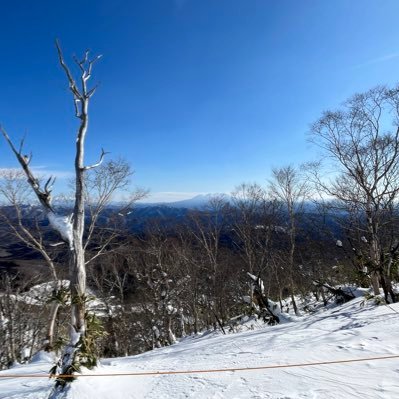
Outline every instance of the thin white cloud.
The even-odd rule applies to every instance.
[[[69,179],[74,177],[74,173],[70,171],[66,171],[53,169],[47,169],[44,167],[32,167],[32,171],[40,177],[50,177],[50,176],[54,177],[58,179]]]
[[[143,202],[148,203],[167,202],[173,202],[183,200],[190,199],[196,196],[205,193],[199,192],[150,192],[150,194],[144,199],[139,202]]]
[[[369,60],[365,62],[354,66],[353,69],[356,69],[366,67],[368,66],[377,64],[393,60],[394,59],[399,58],[399,53],[392,53],[384,56],[379,57],[372,59]]]
[[[68,171],[49,169],[44,166],[32,166],[32,171],[35,176],[39,178],[43,178],[52,176],[58,179],[68,179],[73,177],[74,175],[72,172]],[[12,174],[19,177],[24,178],[24,172],[19,168],[0,168],[0,175],[8,175]]]

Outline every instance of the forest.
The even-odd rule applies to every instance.
[[[82,366],[92,368],[100,357],[126,356],[173,344],[181,337],[209,330],[235,331],[243,320],[252,318],[271,325],[278,323],[281,311],[299,314],[297,303],[311,296],[326,303],[332,296],[342,302],[353,298],[350,291],[340,289],[342,284],[373,288],[370,296],[389,304],[398,300],[392,286],[398,277],[399,115],[399,88],[380,86],[350,97],[338,110],[326,111],[311,126],[308,139],[322,151],[322,161],[279,167],[265,174],[270,176],[265,184],[240,183],[230,195],[214,195],[204,207],[185,210],[178,219],[153,216],[142,221],[135,219],[145,192],[135,190],[124,203],[113,199],[119,192],[129,189],[132,172],[128,162],[122,159],[109,160],[103,149],[96,164],[84,164],[84,140],[88,125],[88,104],[96,89],[88,86],[94,63],[100,58],[89,59],[89,53],[74,61],[81,72],[80,81],[74,78],[57,43],[60,64],[68,81],[78,122],[75,167],[76,177],[71,183],[72,201],[52,197],[53,178],[45,180],[34,175],[30,166],[31,156],[24,155],[23,142],[17,147],[3,127],[1,132],[22,169],[1,170],[0,189],[2,205],[0,210],[1,226],[0,338],[4,344],[0,350],[0,368],[27,361],[39,350],[54,351],[61,356],[53,371],[71,375]],[[141,229],[131,228],[135,222]],[[58,381],[62,387],[65,378]]]

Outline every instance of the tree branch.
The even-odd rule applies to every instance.
[[[76,99],[82,100],[83,98],[76,85],[76,83],[70,70],[66,64],[64,60],[64,59],[60,45],[58,40],[55,41],[59,59],[59,62],[65,73],[67,77],[69,83],[69,87]]]
[[[100,158],[98,162],[92,165],[87,166],[83,167],[83,170],[88,170],[93,169],[99,166],[100,166],[103,161],[105,155],[109,153],[110,152],[105,152],[103,148],[102,147]]]
[[[51,193],[52,183],[54,183],[54,179],[50,177],[44,187],[44,189],[41,189],[39,180],[34,176],[29,166],[30,161],[32,157],[26,158],[21,152],[23,148],[23,139],[21,142],[19,152],[16,148],[4,128],[0,125],[0,130],[16,157],[28,179],[28,182],[34,191],[40,202],[47,212],[53,212],[53,209],[51,205]]]

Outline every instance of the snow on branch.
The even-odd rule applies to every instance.
[[[51,202],[51,194],[55,178],[51,176],[42,187],[39,180],[34,176],[29,165],[32,158],[25,155],[23,155],[23,148],[24,140],[21,141],[18,151],[16,148],[11,139],[4,128],[0,125],[0,130],[16,157],[28,179],[28,183],[32,188],[44,209],[47,215],[50,224],[70,246],[70,249],[73,249],[72,224],[71,217],[59,216],[54,211]]]
[[[23,150],[24,138],[21,142],[18,151],[4,128],[0,125],[0,130],[11,149],[15,155],[23,170],[26,176],[27,176],[28,182],[34,191],[40,202],[47,212],[53,212],[51,201],[51,197],[52,187],[55,180],[52,176],[48,179],[43,188],[41,186],[39,181],[33,174],[29,166],[32,156],[23,155]]]
[[[72,216],[64,216],[58,215],[53,212],[49,212],[47,216],[49,221],[51,225],[61,236],[64,240],[68,243],[71,250],[73,249],[73,233]]]
[[[73,59],[81,72],[80,77],[80,88],[75,80],[71,71],[65,62],[63,54],[58,40],[55,41],[59,59],[59,62],[67,77],[69,83],[69,87],[74,97],[75,107],[75,114],[80,119],[83,115],[82,103],[89,99],[95,92],[99,84],[90,89],[87,86],[87,82],[91,77],[93,65],[103,56],[101,55],[96,55],[93,59],[89,59],[90,50],[86,50],[82,59],[80,61],[75,55]]]
[[[69,83],[69,87],[73,94],[75,98],[75,99],[82,100],[83,98],[77,87],[76,83],[70,70],[66,63],[65,63],[61,48],[58,40],[55,41],[59,59],[59,62],[65,73],[67,77]]]
[[[102,147],[100,158],[98,162],[92,165],[86,166],[82,169],[84,170],[88,170],[93,169],[101,165],[103,161],[105,155],[109,153],[110,152],[105,152],[103,148]]]

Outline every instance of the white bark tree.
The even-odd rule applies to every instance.
[[[246,271],[252,275],[259,277],[265,273],[270,276],[270,271],[267,271],[270,262],[272,234],[276,221],[277,206],[276,202],[268,198],[265,190],[257,184],[244,184],[238,186],[232,194],[232,199],[234,214],[234,227],[235,237],[234,242],[244,263],[247,267]],[[253,285],[251,281],[249,291],[252,306],[253,301]]]
[[[399,194],[399,86],[392,89],[381,86],[351,97],[339,111],[327,111],[312,127],[311,140],[324,149],[332,164],[335,177],[328,181],[319,176],[316,169],[313,174],[318,188],[338,202],[347,212],[357,212],[364,222],[361,232],[367,246],[367,261],[373,290],[377,296],[380,292],[380,283],[384,291],[386,302],[395,301],[391,283],[392,275],[392,265],[399,253],[399,241],[391,239],[389,234],[397,209]]]
[[[58,311],[61,304],[57,299],[59,292],[62,288],[62,283],[58,275],[55,262],[52,254],[50,248],[45,241],[44,235],[35,216],[30,215],[30,227],[26,222],[27,216],[24,210],[23,205],[33,200],[30,195],[30,188],[25,179],[24,171],[19,170],[9,169],[0,172],[0,198],[4,198],[6,204],[12,208],[13,215],[11,216],[0,208],[0,218],[9,228],[11,233],[23,244],[39,253],[50,271],[53,282],[54,297],[51,303],[51,307],[46,337],[43,337],[43,349],[50,352],[53,348],[54,338],[54,329]]]
[[[294,280],[295,268],[295,257],[297,250],[297,242],[299,218],[304,211],[305,202],[309,197],[309,185],[307,181],[295,167],[287,166],[273,170],[273,177],[269,184],[270,195],[282,204],[284,212],[287,212],[288,226],[289,248],[288,258],[287,262],[291,297],[295,313],[298,314],[298,311],[294,296],[295,294],[295,284]]]
[[[70,90],[73,96],[75,115],[79,122],[76,139],[76,148],[74,165],[75,177],[74,207],[72,213],[68,216],[59,215],[53,207],[51,193],[55,178],[49,178],[44,184],[33,174],[30,164],[32,157],[23,155],[23,140],[18,149],[13,143],[5,129],[1,127],[1,132],[15,155],[26,176],[28,181],[44,210],[51,225],[68,245],[70,256],[69,269],[71,304],[71,316],[70,341],[64,352],[60,370],[61,374],[72,374],[80,365],[82,360],[79,356],[79,348],[84,341],[85,336],[86,290],[86,271],[85,250],[83,240],[85,217],[85,175],[88,170],[95,168],[101,164],[106,153],[102,150],[98,163],[87,166],[84,161],[85,142],[89,121],[89,103],[96,90],[97,86],[89,88],[88,83],[92,75],[93,64],[102,57],[100,55],[90,60],[88,50],[80,61],[75,56],[74,60],[80,72],[79,78],[77,82],[65,61],[59,43],[56,41],[59,62],[67,78]]]

